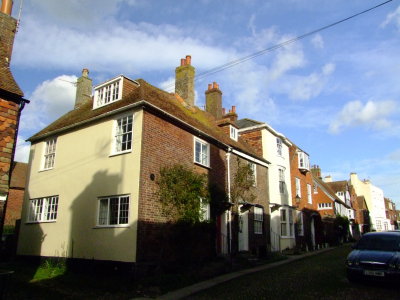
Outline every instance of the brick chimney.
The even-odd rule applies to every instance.
[[[229,112],[225,114],[225,108],[222,109],[223,113],[223,118],[228,118],[231,122],[235,123],[237,121],[238,117],[237,113],[236,112],[236,106],[232,106],[232,107],[229,111]]]
[[[77,80],[76,93],[75,105],[75,109],[82,105],[85,102],[91,99],[92,89],[92,79],[88,78],[89,70],[85,68],[82,71],[82,76]]]
[[[12,0],[2,0],[2,3],[0,11],[0,30],[1,34],[0,41],[1,45],[0,46],[4,48],[6,54],[5,58],[8,66],[10,62],[13,46],[16,29],[17,25],[17,21],[11,15],[12,10],[13,2]]]
[[[313,165],[311,169],[311,171],[314,176],[319,178],[322,179],[321,172],[321,167],[320,169],[319,165]]]
[[[205,93],[206,101],[206,111],[212,114],[217,120],[222,118],[222,93],[219,88],[219,85],[215,82],[212,83],[214,84],[208,84],[208,89]]]
[[[175,91],[180,97],[184,99],[186,103],[192,106],[195,106],[194,99],[194,86],[195,68],[191,64],[191,56],[187,54],[186,58],[181,59],[181,63],[180,66],[176,68],[175,72],[176,76],[175,81]]]

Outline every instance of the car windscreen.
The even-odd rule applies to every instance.
[[[360,250],[365,250],[388,251],[400,251],[400,236],[377,235],[372,235],[368,236],[363,236],[359,241],[356,248]]]

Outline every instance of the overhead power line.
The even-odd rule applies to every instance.
[[[335,22],[330,24],[311,31],[304,34],[296,37],[275,45],[256,52],[252,54],[243,57],[229,62],[224,64],[208,70],[195,76],[195,81],[224,70],[230,68],[247,61],[262,55],[284,47],[288,45],[325,30],[342,23],[354,18],[385,5],[394,0],[389,0],[375,6]],[[167,91],[173,88],[175,84],[172,84],[166,88]]]

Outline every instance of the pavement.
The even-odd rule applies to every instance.
[[[312,256],[327,252],[335,248],[329,247],[299,255],[291,255],[285,260],[280,261],[268,264],[262,265],[252,268],[242,270],[229,273],[216,277],[188,286],[174,291],[169,292],[156,298],[160,300],[174,300],[183,299],[191,295],[207,289],[217,285],[231,280],[239,277],[261,271],[274,268],[283,265]],[[148,299],[150,298],[135,298],[131,300],[141,300]]]

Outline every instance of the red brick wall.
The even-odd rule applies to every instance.
[[[253,130],[255,131],[242,132],[240,133],[240,137],[242,138],[255,150],[258,155],[262,157],[263,153],[262,144],[262,137],[261,130]]]
[[[168,216],[164,216],[157,195],[159,171],[162,166],[177,164],[182,164],[192,168],[197,172],[207,174],[210,183],[216,184],[225,190],[227,186],[226,165],[226,152],[210,143],[210,169],[194,163],[194,141],[193,134],[149,112],[144,111],[143,122],[140,183],[139,200],[139,209],[137,255],[137,262],[161,261],[168,250],[163,239],[163,232],[167,232],[170,225]],[[257,166],[258,185],[254,190],[258,197],[257,201],[265,207],[265,212],[268,212],[267,168]],[[259,247],[262,243],[266,244],[269,225],[267,216],[265,216],[265,235],[255,238],[252,247]],[[205,248],[204,252],[215,252],[215,238],[209,245],[201,245]],[[231,155],[232,175],[235,171],[235,156]],[[155,174],[155,181],[150,180],[151,174]],[[212,249],[206,248],[211,245]],[[233,233],[233,237],[238,236]]]
[[[312,210],[317,210],[318,206],[317,201],[313,192],[313,183],[312,176],[310,171],[305,172],[301,172],[298,166],[298,155],[296,151],[298,149],[294,146],[289,147],[290,170],[291,178],[292,201],[292,205],[296,205],[296,199],[295,201],[296,193],[296,178],[300,179],[301,198],[300,202],[298,206],[299,210],[304,208]],[[308,204],[307,184],[311,184],[311,190],[312,204]]]
[[[7,207],[5,220],[4,225],[16,226],[15,225],[15,221],[21,219],[21,216],[22,206],[24,195],[24,190],[20,189],[14,189],[12,187],[9,191],[9,195],[7,201]]]
[[[16,103],[2,99],[0,99],[0,192],[7,193],[10,173],[10,167],[13,147],[15,142],[15,135],[17,123],[18,106]]]

